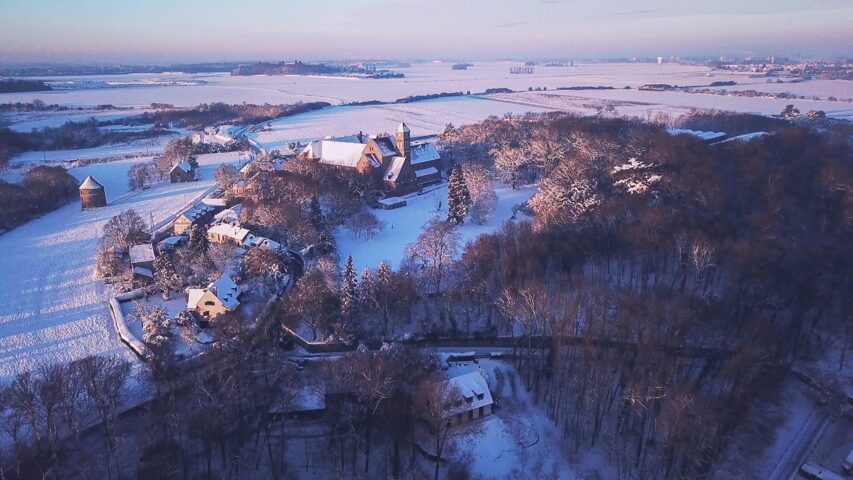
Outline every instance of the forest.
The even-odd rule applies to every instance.
[[[48,368],[18,377],[1,395],[5,431],[16,438],[12,450],[3,453],[5,470],[53,478],[72,476],[186,478],[291,478],[298,467],[287,452],[304,441],[294,420],[281,415],[307,385],[322,385],[328,401],[320,464],[334,476],[352,478],[470,478],[464,466],[436,461],[434,471],[423,471],[413,432],[424,423],[452,449],[454,440],[441,424],[430,424],[430,384],[439,366],[429,343],[451,338],[459,344],[512,343],[510,358],[526,389],[563,435],[562,454],[603,451],[622,479],[711,478],[733,435],[755,409],[749,399],[780,384],[796,358],[820,359],[840,369],[853,346],[850,291],[853,286],[853,161],[850,125],[838,123],[819,129],[774,121],[769,136],[711,145],[687,135],[670,135],[663,126],[632,120],[548,113],[494,118],[467,127],[448,126],[440,137],[442,155],[456,162],[450,188],[451,217],[430,220],[397,269],[382,264],[358,274],[347,260],[342,271],[330,229],[356,216],[375,194],[376,185],[299,160],[286,164],[284,174],[255,176],[260,194],[245,202],[240,218],[255,231],[312,248],[308,270],[258,323],[234,313],[214,327],[220,343],[202,367],[186,371],[165,356],[152,360],[146,375],[155,392],[144,408],[118,415],[93,387],[100,383],[79,366]],[[475,171],[514,186],[539,185],[535,195],[504,228],[463,245],[455,226],[476,219],[464,175]],[[293,362],[281,342],[283,328],[312,332],[315,339],[351,345],[353,351],[303,367]],[[710,130],[767,129],[763,119],[721,117],[695,119]],[[79,411],[102,418],[100,429],[80,429]]]

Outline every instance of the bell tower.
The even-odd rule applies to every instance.
[[[401,156],[411,159],[411,135],[410,130],[405,123],[401,122],[395,133],[396,144]]]

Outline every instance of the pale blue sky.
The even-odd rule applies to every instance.
[[[0,62],[152,62],[272,59],[399,58],[596,58],[644,56],[747,54],[805,56],[853,55],[853,0],[426,0],[146,0],[0,0]]]

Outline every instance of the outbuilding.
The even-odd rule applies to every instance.
[[[84,210],[105,207],[107,204],[104,186],[98,182],[91,176],[87,176],[85,180],[80,184],[79,189],[82,209]]]

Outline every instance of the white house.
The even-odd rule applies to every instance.
[[[236,310],[240,304],[238,298],[241,292],[236,283],[232,280],[230,276],[223,274],[219,279],[211,283],[205,288],[193,288],[187,289],[188,300],[187,301],[187,309],[198,314],[206,320],[212,320],[222,314]]]
[[[448,421],[452,424],[459,424],[492,414],[493,400],[488,384],[480,369],[476,371],[450,378],[448,382],[448,396],[445,400],[445,408],[448,413]]]

